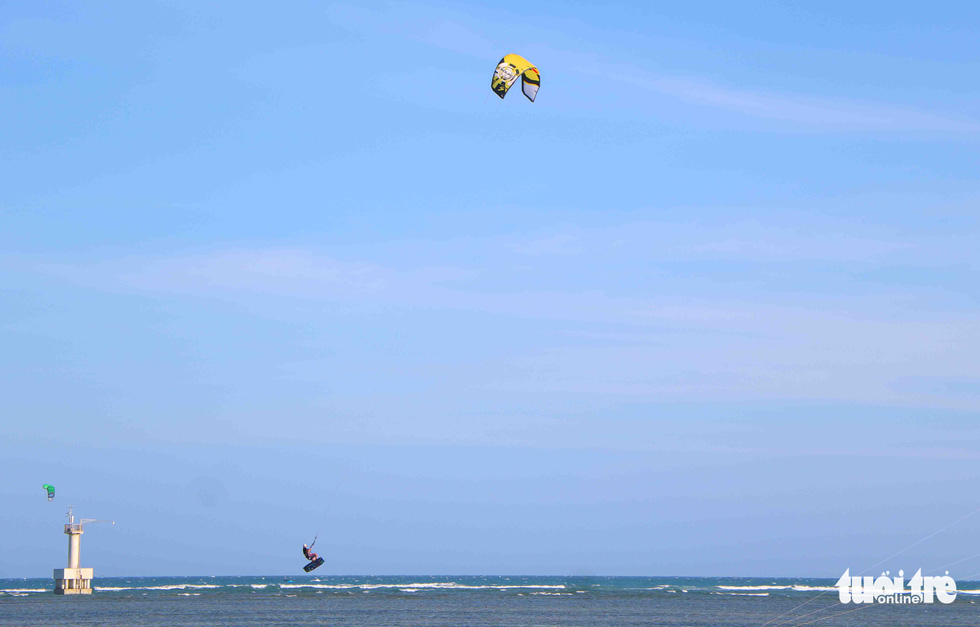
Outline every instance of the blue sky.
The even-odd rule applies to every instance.
[[[860,570],[973,511],[980,445],[978,274],[980,127],[975,3],[874,3],[789,7],[781,3],[709,3],[660,7],[645,3],[283,3],[99,3],[50,3],[7,3],[0,7],[0,462],[4,474],[0,534],[18,540],[2,549],[0,576],[46,576],[64,560],[63,511],[70,501],[84,517],[117,519],[117,526],[86,533],[82,559],[101,575],[293,573],[301,545],[318,529],[331,573],[802,575],[833,577]],[[917,546],[888,567],[927,570],[975,554],[979,515]],[[524,54],[542,69],[542,89],[533,105],[516,92],[501,102],[488,89],[493,66],[507,51]],[[980,573],[980,557],[957,564],[956,577]],[[60,489],[55,506],[42,498],[45,481]]]

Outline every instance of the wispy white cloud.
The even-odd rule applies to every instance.
[[[536,233],[426,241],[391,242],[370,250],[327,249],[307,247],[247,247],[115,259],[55,262],[8,255],[7,266],[58,276],[83,284],[149,292],[195,294],[220,292],[280,294],[315,300],[387,300],[427,306],[456,306],[506,313],[508,295],[515,295],[515,315],[570,311],[558,317],[610,317],[620,320],[654,317],[689,320],[719,317],[718,312],[698,313],[688,303],[713,300],[713,288],[674,286],[673,296],[649,297],[646,282],[619,287],[616,300],[604,296],[607,281],[624,272],[654,274],[694,263],[701,278],[725,277],[729,263],[746,262],[778,270],[787,264],[806,265],[814,269],[846,267],[851,273],[893,267],[933,269],[980,262],[973,231],[910,233],[848,221],[795,220],[791,227],[751,220],[734,222],[712,221],[667,222],[643,221],[601,227],[559,226]],[[559,265],[562,274],[543,283],[537,277],[552,276]],[[797,287],[801,293],[810,289],[805,281]]]
[[[547,255],[560,255],[565,256],[582,254],[585,250],[580,246],[578,235],[568,232],[560,232],[552,234],[547,234],[537,238],[528,238],[511,242],[508,246],[515,252],[522,255],[538,256]]]
[[[531,47],[534,54],[547,59],[554,74],[570,77],[588,76],[607,87],[610,83],[636,88],[668,98],[809,131],[858,132],[917,132],[980,133],[980,121],[971,113],[964,115],[921,110],[915,107],[891,102],[871,102],[839,96],[832,97],[818,93],[804,94],[719,83],[698,75],[678,73],[668,74],[635,66],[625,66],[615,61],[615,54],[594,49],[580,49],[562,32],[541,32]],[[441,50],[470,57],[494,60],[510,49],[510,40],[495,37],[486,26],[467,24],[461,16],[451,19],[423,13],[417,15],[408,23],[391,24],[383,12],[350,7],[336,7],[332,14],[339,23],[352,23],[396,34]]]
[[[942,254],[935,259],[966,253],[965,241],[943,239],[942,245],[921,236],[916,238],[869,229],[846,223],[817,225],[804,223],[789,227],[752,220],[728,222],[692,220],[688,222],[642,221],[604,227],[586,228],[567,226],[526,238],[514,246],[515,251],[536,255],[555,254],[564,255],[627,254],[650,261],[669,262],[705,260],[728,260],[774,262],[789,261],[864,261],[883,260],[935,248]]]
[[[218,294],[273,294],[315,300],[391,298],[410,287],[433,286],[465,276],[466,271],[436,266],[402,270],[368,261],[345,261],[320,252],[305,249],[280,247],[276,248],[244,249],[240,248],[203,253],[115,259],[77,263],[30,262],[22,260],[19,264],[51,276],[61,277],[89,287],[151,293],[197,295]]]
[[[685,326],[657,329],[655,325],[639,340],[574,345],[529,351],[495,370],[498,375],[482,384],[502,392],[542,390],[566,394],[596,394],[622,398],[685,401],[700,398],[732,401],[775,400],[870,403],[927,407],[934,406],[980,410],[977,388],[905,387],[898,384],[913,371],[939,380],[976,381],[980,373],[970,354],[980,349],[980,324],[966,316],[953,319],[897,322],[872,318],[862,319],[828,311],[809,311],[802,308],[770,308],[744,305],[739,312],[718,310],[716,320],[688,320]]]
[[[833,99],[816,94],[797,94],[739,88],[721,85],[696,77],[667,76],[635,69],[593,68],[592,73],[610,80],[699,105],[716,108],[760,119],[793,124],[805,129],[848,131],[914,132],[920,131],[980,133],[980,121],[913,109],[888,103],[871,103],[837,98]]]
[[[248,248],[77,263],[21,260],[6,264],[19,273],[42,274],[94,289],[169,299],[215,298],[263,309],[270,295],[317,303],[334,303],[353,308],[412,309],[448,317],[499,316],[501,329],[541,321],[553,321],[557,333],[546,346],[533,343],[476,365],[464,380],[480,389],[519,393],[528,391],[684,400],[707,398],[731,400],[794,399],[884,403],[980,409],[980,397],[949,386],[901,386],[895,382],[929,376],[971,381],[980,376],[975,356],[980,350],[980,325],[973,315],[940,310],[904,311],[902,302],[917,295],[915,285],[897,293],[850,295],[823,294],[801,300],[799,294],[744,293],[736,300],[710,287],[689,289],[681,282],[669,291],[653,290],[641,283],[612,291],[574,277],[598,265],[606,278],[666,259],[753,259],[778,264],[791,260],[822,259],[859,266],[887,259],[907,261],[912,250],[923,260],[938,242],[890,239],[870,232],[837,242],[832,236],[795,233],[751,223],[705,229],[696,237],[692,226],[638,223],[615,228],[581,229],[551,237],[528,236],[392,246],[355,261],[346,253],[303,248]],[[551,273],[553,263],[561,264],[563,281],[554,286],[524,277]],[[946,259],[964,259],[967,252],[948,249]],[[481,258],[478,266],[469,266],[464,250]],[[612,254],[621,247],[629,251],[624,259]]]

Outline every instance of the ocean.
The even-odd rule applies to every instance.
[[[89,596],[55,596],[52,579],[0,579],[0,626],[72,625],[127,626],[171,625],[192,626],[328,625],[361,626],[616,626],[643,625],[674,626],[873,626],[975,626],[980,624],[980,582],[958,582],[959,595],[950,605],[846,605],[840,603],[831,579],[637,577],[449,576],[383,576],[371,577],[305,576],[205,576],[201,577],[112,577],[94,579],[95,593]]]

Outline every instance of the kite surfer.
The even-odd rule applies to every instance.
[[[320,557],[312,550],[315,545],[319,534],[319,530],[313,541],[309,546],[304,543],[302,551],[304,556],[309,562],[303,567],[304,571],[309,572],[316,569],[324,563],[324,559]]]
[[[304,571],[309,572],[316,569],[324,563],[324,559],[319,557],[316,553],[312,551],[313,545],[315,545],[316,539],[314,539],[314,542],[308,546],[304,543],[303,548],[303,555],[310,562],[303,567]]]

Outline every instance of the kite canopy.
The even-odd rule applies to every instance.
[[[494,72],[491,84],[492,89],[502,100],[510,88],[516,81],[518,77],[522,77],[522,89],[524,94],[530,101],[534,102],[540,83],[540,74],[538,69],[525,58],[516,54],[507,54],[501,59]]]
[[[48,502],[53,501],[55,494],[55,487],[49,484],[45,484],[41,487],[47,491],[47,498]]]

